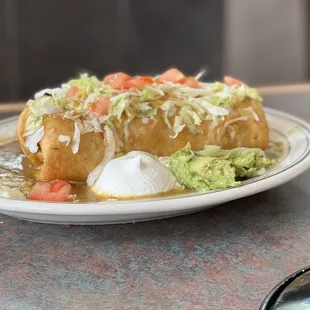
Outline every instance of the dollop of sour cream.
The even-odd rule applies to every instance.
[[[175,188],[181,188],[173,174],[159,161],[157,157],[148,153],[140,151],[132,151],[124,156],[111,160],[105,167],[92,188],[95,193],[102,196],[117,197],[128,197],[153,195],[169,191]]]

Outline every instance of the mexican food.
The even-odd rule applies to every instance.
[[[124,73],[111,74],[102,79],[84,74],[56,88],[43,90],[35,94],[34,98],[28,101],[27,106],[20,116],[18,124],[18,136],[21,149],[36,169],[35,177],[38,181],[28,198],[57,201],[40,194],[41,188],[50,193],[61,189],[66,195],[72,197],[75,182],[88,185],[100,197],[138,197],[173,191],[192,190],[203,191],[238,186],[241,180],[255,175],[274,162],[263,155],[269,144],[269,129],[262,104],[262,99],[256,90],[231,77],[225,77],[224,82],[204,83],[193,77],[187,77],[177,69],[170,69],[157,77],[141,76],[132,77]],[[129,182],[136,182],[138,190],[133,189]]]

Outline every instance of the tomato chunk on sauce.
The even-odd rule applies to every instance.
[[[28,199],[35,200],[54,202],[64,202],[68,200],[68,195],[72,194],[72,187],[67,181],[61,180],[52,180],[54,181],[44,182],[37,182],[33,187],[31,191],[28,196]]]

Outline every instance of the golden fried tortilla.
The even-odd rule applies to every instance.
[[[51,116],[45,117],[43,122],[45,135],[39,144],[39,151],[34,154],[30,153],[28,149],[24,146],[25,140],[23,136],[25,123],[29,113],[27,107],[21,114],[18,125],[18,135],[21,147],[23,151],[29,158],[33,164],[40,167],[38,178],[40,180],[50,180],[59,179],[75,181],[85,181],[88,175],[102,160],[104,156],[104,139],[102,134],[93,132],[82,135],[80,141],[79,152],[75,154],[72,153],[72,138],[74,133],[74,125],[73,121],[64,119],[60,116]],[[58,135],[64,135],[69,136],[71,140],[68,146],[64,143],[58,141]]]
[[[196,134],[190,133],[188,129],[184,128],[174,140],[171,136],[175,133],[166,126],[164,119],[159,113],[152,119],[145,121],[137,118],[130,122],[127,131],[127,140],[125,136],[124,122],[118,122],[114,124],[117,128],[117,132],[124,144],[123,149],[126,153],[133,150],[140,150],[152,153],[158,156],[169,156],[183,147],[190,141],[193,150],[201,150],[207,145],[218,145],[225,149],[230,149],[238,147],[260,148],[264,150],[268,149],[269,139],[269,128],[262,105],[259,101],[248,99],[233,105],[231,112],[218,126],[214,126],[212,121],[203,121],[201,125],[202,133]],[[173,118],[170,122],[173,123]]]
[[[226,149],[241,147],[259,148],[266,150],[269,143],[269,128],[261,102],[251,99],[247,99],[232,106],[230,114],[215,127],[213,121],[203,121],[201,125],[202,132],[197,134],[190,133],[185,127],[174,140],[172,130],[168,128],[160,111],[151,119],[134,118],[125,129],[124,120],[114,122],[118,136],[123,143],[121,151],[126,153],[135,150],[145,151],[160,156],[169,156],[183,147],[190,141],[193,150],[201,150],[207,145],[218,145]],[[98,133],[87,133],[81,136],[80,148],[77,154],[72,154],[72,138],[74,133],[74,121],[64,119],[60,116],[45,116],[43,123],[45,130],[45,135],[39,144],[40,150],[35,154],[31,154],[25,146],[24,129],[29,112],[26,108],[19,118],[18,134],[22,150],[34,164],[40,166],[40,172],[37,179],[44,180],[62,179],[76,181],[85,181],[88,175],[103,159],[105,146],[102,134]],[[66,135],[70,137],[71,141],[68,146],[58,141],[58,135]]]

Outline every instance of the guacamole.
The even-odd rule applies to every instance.
[[[217,146],[208,146],[203,151],[195,152],[191,150],[191,145],[187,144],[184,148],[171,155],[169,159],[169,167],[179,183],[187,187],[192,188],[198,191],[205,191],[239,186],[242,179],[248,178],[254,176],[259,173],[265,168],[276,162],[267,158],[262,150],[253,148],[240,148],[229,150],[223,150]]]

